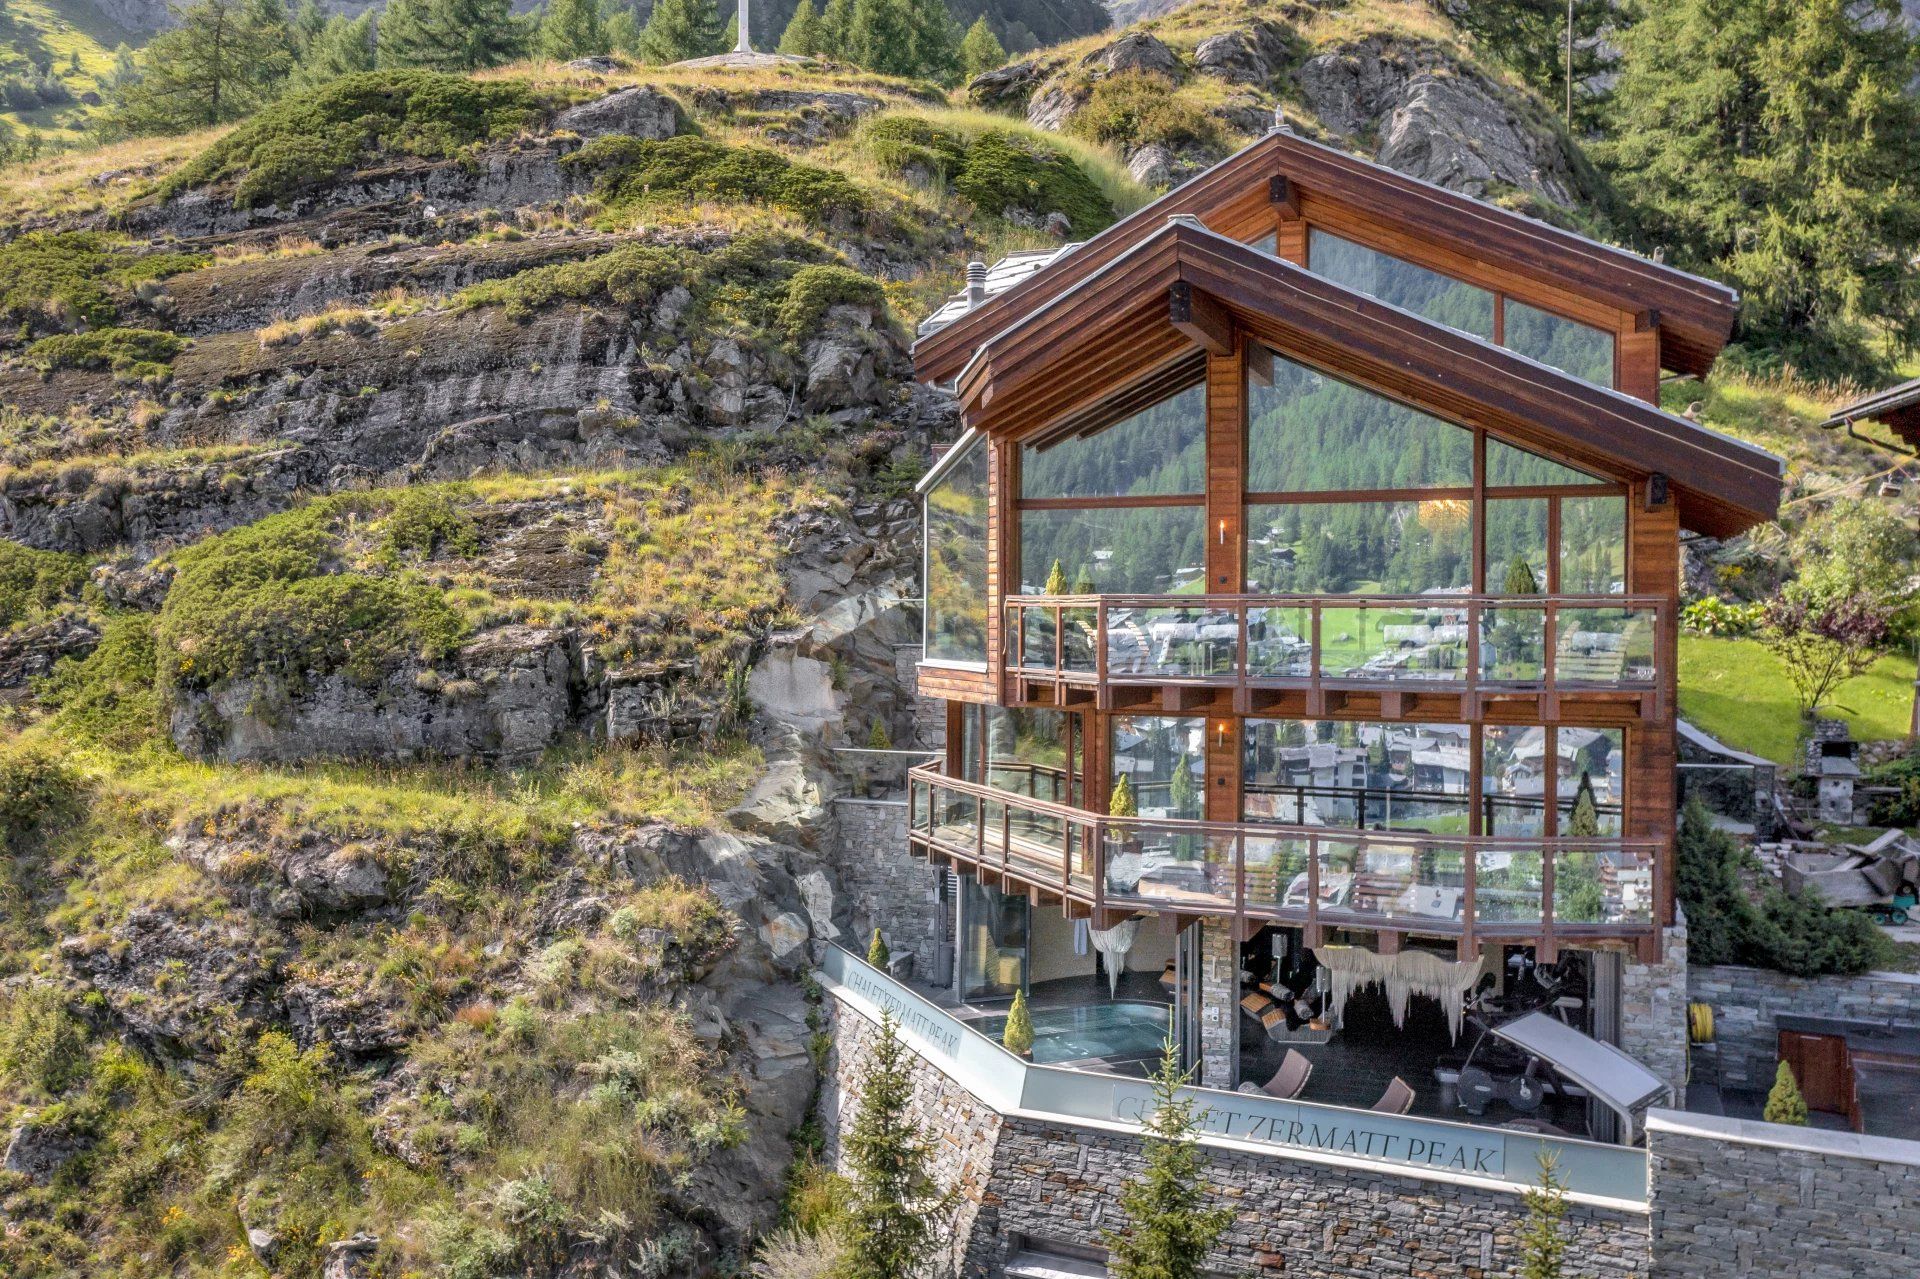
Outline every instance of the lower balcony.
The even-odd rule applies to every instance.
[[[1653,839],[1459,836],[1408,830],[1358,830],[1313,826],[1114,817],[949,776],[936,764],[910,771],[910,842],[916,851],[1007,886],[1017,885],[1103,927],[1137,912],[1232,919],[1243,936],[1267,922],[1302,927],[1311,946],[1329,929],[1376,930],[1384,940],[1408,934],[1458,938],[1463,952],[1485,941],[1532,942],[1548,957],[1560,946],[1632,941],[1645,951],[1657,945],[1661,842]]]

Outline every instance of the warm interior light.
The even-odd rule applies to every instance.
[[[1227,520],[1223,518],[1218,523],[1218,538],[1219,544],[1224,545],[1226,541],[1227,524]]]
[[[1471,501],[1459,498],[1441,498],[1422,501],[1419,505],[1419,518],[1422,525],[1435,530],[1456,528],[1466,523],[1471,513]]]

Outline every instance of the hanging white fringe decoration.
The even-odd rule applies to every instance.
[[[1123,921],[1112,928],[1103,930],[1089,928],[1089,936],[1095,949],[1106,957],[1111,997],[1116,997],[1118,976],[1125,970],[1125,959],[1135,943],[1140,922],[1137,917]]]
[[[1329,1010],[1336,1023],[1344,1021],[1344,1006],[1350,995],[1375,983],[1383,987],[1396,1028],[1403,1028],[1410,997],[1417,994],[1438,1000],[1446,1014],[1452,1039],[1457,1041],[1461,1027],[1465,994],[1480,980],[1484,967],[1484,955],[1469,962],[1450,961],[1425,951],[1410,950],[1388,955],[1348,946],[1323,946],[1313,951],[1318,961],[1330,974]]]

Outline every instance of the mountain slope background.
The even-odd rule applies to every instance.
[[[639,1276],[736,1271],[787,1207],[817,1195],[810,1107],[820,1047],[805,976],[810,944],[866,938],[883,920],[842,869],[833,797],[866,780],[835,748],[914,740],[898,656],[916,640],[920,529],[910,487],[955,426],[952,404],[910,379],[910,326],[956,287],[964,262],[1089,235],[1289,113],[1295,126],[1429,178],[1606,234],[1608,191],[1544,102],[1423,4],[1197,3],[1124,31],[1041,50],[954,93],[830,64],[752,70],[536,64],[465,76],[394,70],[342,78],[224,129],[45,157],[0,173],[0,839],[0,1271],[12,1276],[555,1275],[608,1266]],[[1673,391],[1674,406],[1793,453],[1797,497],[1878,490],[1883,465],[1864,446],[1817,435],[1787,388],[1738,381]],[[1699,550],[1699,571],[1761,599],[1780,573],[1778,548],[1760,538]]]

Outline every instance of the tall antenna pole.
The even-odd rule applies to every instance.
[[[749,17],[748,0],[737,0],[737,20],[738,36],[734,53],[752,53],[749,32]]]
[[[1574,31],[1574,10],[1575,0],[1567,0],[1566,44],[1565,53],[1565,84],[1566,118],[1567,125],[1571,130],[1571,118],[1573,94],[1573,53]]]

